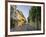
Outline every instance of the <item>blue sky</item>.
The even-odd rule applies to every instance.
[[[27,19],[28,15],[29,15],[29,11],[31,7],[32,6],[20,5],[16,5],[17,8],[15,9],[21,10],[19,11],[23,11],[22,12],[26,19]]]

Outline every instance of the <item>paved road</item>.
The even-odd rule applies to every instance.
[[[28,24],[26,24],[21,27],[15,26],[15,28],[13,28],[10,30],[11,32],[18,31],[28,31],[35,30],[35,28],[34,28],[30,25]]]

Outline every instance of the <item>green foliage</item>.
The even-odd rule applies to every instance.
[[[39,16],[39,19],[41,19],[41,7],[39,6],[40,7],[36,6],[33,6],[29,11],[29,18],[32,19],[33,23],[34,22],[36,17],[36,20]],[[39,20],[39,21],[40,21],[40,20]]]
[[[30,21],[31,21],[35,24],[36,24],[38,28],[41,23],[41,7],[39,6],[32,6],[32,7],[29,11],[29,13],[28,22],[31,23]]]

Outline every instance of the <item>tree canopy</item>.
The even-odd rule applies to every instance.
[[[31,6],[33,7],[29,10],[29,14],[28,21],[29,23],[33,22],[34,24],[35,22],[38,28],[41,23],[41,7],[39,6]],[[30,21],[31,21],[32,22],[30,22]]]

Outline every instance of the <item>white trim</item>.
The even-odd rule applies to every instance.
[[[43,33],[43,4],[33,4],[21,3],[13,3],[9,2],[8,5],[8,35],[12,35],[16,34],[14,35],[21,34],[27,34],[38,33]],[[10,5],[23,5],[34,6],[41,6],[41,31],[27,31],[15,32],[10,32]]]

